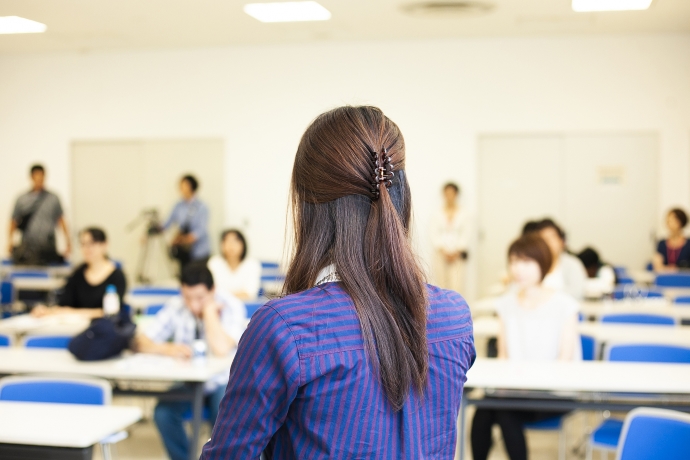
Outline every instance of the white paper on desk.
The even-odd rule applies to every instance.
[[[153,368],[168,368],[174,366],[176,362],[175,358],[152,354],[145,354],[141,353],[125,357],[116,364],[117,367],[121,369],[146,368],[148,369]]]

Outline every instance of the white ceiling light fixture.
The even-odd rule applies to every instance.
[[[576,12],[588,12],[611,11],[620,11],[645,10],[649,8],[653,0],[572,0],[572,9]]]
[[[46,31],[47,27],[45,24],[16,16],[7,16],[3,17],[0,17],[0,34],[10,34],[33,33],[42,33]]]
[[[282,22],[317,21],[329,20],[332,14],[324,7],[315,1],[297,1],[295,2],[250,3],[244,6],[244,12],[249,15],[258,20],[265,23]]]

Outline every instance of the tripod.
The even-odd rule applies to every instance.
[[[164,275],[170,278],[174,278],[174,273],[168,253],[165,239],[161,229],[158,213],[157,209],[144,209],[137,218],[126,227],[127,231],[131,232],[143,222],[146,222],[146,231],[138,259],[136,273],[136,280],[143,284],[152,284],[153,280],[160,279],[160,271],[157,270],[156,259],[162,260],[162,264],[157,264],[163,266]],[[155,257],[157,253],[160,257]]]

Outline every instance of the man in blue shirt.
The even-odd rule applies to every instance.
[[[195,196],[199,186],[198,180],[193,175],[185,175],[180,182],[180,190],[182,198],[174,207],[169,217],[163,225],[164,231],[174,224],[178,227],[179,231],[172,244],[172,255],[179,260],[182,268],[190,262],[205,259],[210,256],[210,244],[208,230],[209,211],[207,206]]]

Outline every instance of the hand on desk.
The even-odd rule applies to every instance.
[[[191,358],[192,352],[191,348],[187,345],[183,344],[170,343],[161,344],[161,354],[172,357],[186,359]]]

